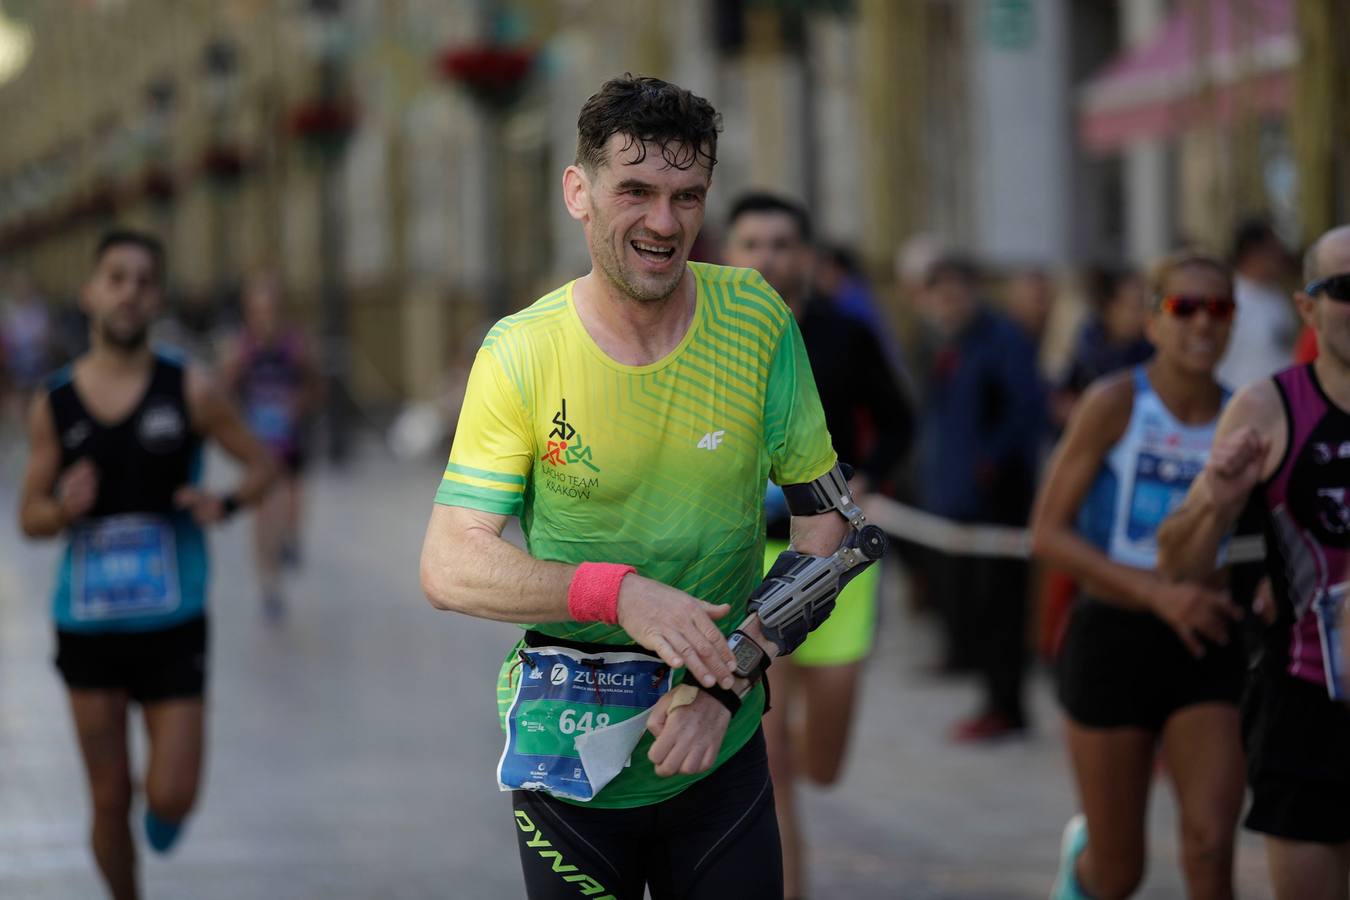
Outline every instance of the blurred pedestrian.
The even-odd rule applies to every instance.
[[[1237,313],[1228,351],[1218,369],[1219,380],[1235,390],[1255,380],[1267,378],[1290,364],[1299,328],[1299,322],[1287,290],[1287,281],[1292,274],[1290,253],[1268,220],[1258,218],[1242,222],[1234,232],[1232,262],[1235,273],[1235,294]]]
[[[1157,751],[1162,750],[1181,810],[1182,866],[1191,898],[1231,898],[1234,836],[1243,793],[1237,704],[1242,690],[1244,657],[1235,624],[1238,612],[1223,593],[1203,583],[1169,582],[1155,573],[1157,529],[1205,463],[1228,391],[1215,380],[1214,369],[1226,346],[1234,312],[1231,271],[1215,257],[1182,252],[1163,261],[1153,279],[1154,308],[1146,326],[1157,353],[1150,362],[1096,381],[1087,391],[1053,457],[1039,493],[1032,527],[1035,556],[1075,577],[1086,586],[1073,611],[1058,666],[1058,696],[1066,713],[1069,750],[1083,813],[1068,825],[1053,900],[1129,897],[1142,880],[1146,858],[1146,811]]]
[[[978,299],[979,274],[973,263],[958,257],[947,257],[932,265],[922,303],[922,313],[936,340],[919,426],[921,501],[927,511],[961,523],[1024,526],[1030,510],[1046,412],[1034,347],[1019,327]],[[1023,699],[1029,566],[1021,559],[937,554],[927,585],[943,608],[947,643],[944,669],[975,669],[982,675],[984,700],[975,715],[957,724],[951,736],[959,741],[976,741],[1021,732],[1027,723]]]
[[[833,444],[841,460],[856,467],[851,485],[858,499],[884,484],[912,441],[913,414],[875,336],[860,322],[845,314],[835,302],[811,291],[812,233],[809,212],[790,200],[769,193],[747,193],[732,203],[723,257],[728,265],[756,269],[787,303],[799,325]],[[803,777],[819,785],[832,785],[840,775],[848,745],[861,670],[873,642],[879,567],[872,567],[850,582],[840,593],[830,617],[791,655],[775,662],[768,673],[774,704],[763,720],[783,850],[785,898],[798,898],[806,894],[805,849],[796,807],[796,781]],[[790,516],[781,492],[771,486],[767,514],[766,570],[789,548]]]
[[[1010,278],[1006,287],[1003,307],[1010,319],[1020,327],[1038,351],[1044,341],[1055,300],[1055,285],[1048,272],[1039,267],[1027,267],[1015,271]]]
[[[45,374],[49,371],[52,360],[53,331],[50,312],[44,299],[26,276],[18,274],[13,277],[0,311],[0,360],[4,369],[4,391],[8,401],[6,405],[22,413]]]
[[[1076,334],[1069,357],[1055,390],[1054,416],[1056,427],[1063,428],[1077,402],[1090,383],[1122,369],[1135,367],[1153,356],[1153,346],[1145,335],[1145,324],[1150,308],[1147,286],[1142,276],[1132,269],[1100,266],[1089,270],[1086,276],[1089,313]]]
[[[249,432],[223,392],[204,371],[151,350],[147,331],[162,304],[164,266],[162,246],[151,236],[135,231],[112,231],[102,238],[80,302],[90,319],[91,350],[49,379],[32,404],[29,416],[30,450],[20,508],[21,527],[30,538],[66,535],[69,546],[60,563],[53,600],[57,639],[56,664],[64,679],[92,798],[92,850],[109,891],[116,900],[137,898],[136,852],[129,820],[135,790],[127,731],[129,704],[141,704],[150,748],[144,780],[146,839],[156,851],[166,852],[175,842],[197,796],[202,766],[207,642],[207,550],[202,528],[261,498],[274,473],[267,451]],[[245,469],[236,490],[221,497],[198,486],[202,446],[212,438]]]
[[[225,352],[222,368],[224,380],[239,401],[250,428],[282,464],[279,483],[261,502],[253,515],[255,559],[264,613],[274,621],[284,615],[285,603],[281,583],[283,565],[299,565],[302,548],[303,506],[303,476],[308,457],[308,425],[322,403],[323,383],[315,357],[303,331],[283,321],[281,287],[276,274],[260,271],[247,281],[242,297],[243,327],[237,339]]]

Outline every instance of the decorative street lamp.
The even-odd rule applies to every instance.
[[[483,177],[489,193],[484,210],[484,232],[487,236],[484,287],[488,308],[496,319],[511,312],[505,286],[504,265],[503,205],[504,201],[500,171],[504,150],[503,132],[505,116],[524,94],[537,54],[532,48],[499,42],[494,36],[488,41],[446,49],[437,58],[437,67],[442,77],[461,87],[472,98],[483,119]],[[495,31],[493,15],[489,14],[487,32],[492,36]]]
[[[344,255],[342,243],[339,168],[358,118],[346,86],[347,61],[351,48],[351,31],[344,15],[343,0],[308,0],[309,50],[315,60],[318,77],[318,95],[293,107],[287,117],[288,130],[312,150],[318,166],[319,186],[320,299],[323,318],[321,362],[328,383],[327,416],[328,457],[334,462],[343,462],[348,454],[352,399],[349,390],[350,366],[350,341],[349,308],[342,281]]]

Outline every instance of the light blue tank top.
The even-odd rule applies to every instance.
[[[1132,413],[1124,434],[1108,453],[1080,511],[1077,529],[1116,562],[1139,568],[1154,569],[1157,556],[1156,533],[1163,520],[1182,502],[1193,480],[1202,470],[1212,445],[1217,419],[1200,426],[1186,426],[1170,413],[1149,382],[1144,366],[1133,370],[1134,394]],[[1220,409],[1231,395],[1225,387]]]

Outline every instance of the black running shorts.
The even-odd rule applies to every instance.
[[[619,900],[642,900],[646,887],[654,900],[781,900],[783,894],[781,849],[762,730],[721,767],[680,794],[661,803],[629,809],[600,809],[564,802],[540,792],[514,791],[513,806],[519,850],[529,900],[566,900],[586,896],[611,896]]]
[[[1205,657],[1196,660],[1168,624],[1152,614],[1127,610],[1085,596],[1074,606],[1058,665],[1058,696],[1063,707],[1075,723],[1090,728],[1132,727],[1160,733],[1168,717],[1184,707],[1215,702],[1237,705],[1241,699],[1245,673],[1245,658],[1238,630],[1231,630],[1229,643],[1223,647],[1207,642]]]
[[[1292,841],[1339,843],[1350,840],[1350,707],[1329,698],[1325,688],[1263,665],[1257,669],[1243,702],[1243,737],[1247,758],[1248,780],[1254,797],[1244,824],[1248,829]]]
[[[55,664],[69,688],[103,690],[125,689],[136,702],[147,703],[169,699],[201,697],[204,691],[207,653],[207,619],[202,616],[161,630],[142,632],[88,634],[58,630]]]

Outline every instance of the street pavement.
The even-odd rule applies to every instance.
[[[523,895],[508,799],[497,791],[493,773],[500,746],[492,689],[498,664],[516,629],[431,610],[420,593],[416,566],[440,466],[395,462],[377,448],[343,470],[321,469],[312,479],[303,569],[289,582],[289,615],[280,626],[265,621],[252,577],[246,515],[214,532],[207,774],[200,804],[179,847],[167,858],[141,856],[147,898],[266,898],[517,898]],[[1032,680],[1035,728],[1029,737],[989,747],[953,748],[942,736],[953,720],[973,710],[976,686],[921,676],[936,644],[930,625],[907,614],[898,577],[887,577],[879,642],[869,666],[848,769],[835,789],[802,791],[814,898],[1045,898],[1055,873],[1061,827],[1075,809],[1059,717],[1043,672]],[[11,441],[0,447],[0,898],[96,898],[101,893],[86,843],[86,788],[52,651],[48,594],[57,546],[24,541],[14,521],[20,454]],[[1158,780],[1150,814],[1150,867],[1140,897],[1183,897],[1176,861],[1176,816],[1169,784]],[[1261,843],[1244,834],[1238,858],[1239,891],[1243,898],[1269,898]],[[212,460],[210,482],[229,485],[229,465]],[[138,726],[135,759],[142,766],[145,748]]]

